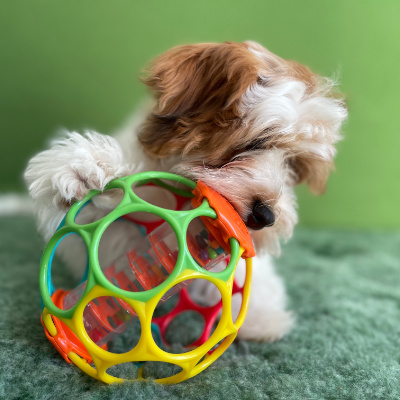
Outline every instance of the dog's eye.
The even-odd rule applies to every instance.
[[[232,162],[248,158],[243,153],[265,149],[268,141],[269,141],[269,137],[263,137],[265,138],[256,139],[250,142],[243,147],[233,149],[229,156],[224,159],[221,159],[219,163],[210,163],[209,166],[211,168],[221,168],[228,164]]]
[[[263,139],[258,139],[251,142],[244,148],[244,151],[247,151],[260,150],[265,148],[265,145],[268,140],[267,138],[261,138]]]
[[[264,76],[259,76],[257,79],[257,84],[261,85],[259,86],[267,87],[269,84],[270,79],[268,77]]]

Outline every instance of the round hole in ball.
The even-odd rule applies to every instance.
[[[204,334],[210,336],[209,332],[218,317],[219,312],[222,306],[220,301],[221,295],[217,287],[211,282],[207,280],[198,278],[191,280],[186,280],[174,286],[163,296],[162,300],[167,299],[169,294],[175,293],[178,298],[176,306],[172,308],[161,316],[153,318],[153,322],[164,330],[164,338],[163,349],[171,353],[176,354],[184,353],[189,351],[203,343],[203,338],[199,343],[198,340]],[[207,290],[202,295],[199,293],[196,299],[192,296],[192,290],[203,289]],[[160,301],[156,307],[162,308],[164,302]],[[209,294],[214,292],[214,298]]]
[[[55,289],[62,289],[66,291],[71,291],[63,298],[63,304],[59,307],[65,310],[73,307],[78,302],[82,295],[85,287],[85,283],[80,284],[85,275],[88,263],[88,252],[86,244],[83,238],[78,233],[72,232],[64,236],[57,244],[54,250],[53,256],[50,261],[49,266],[51,269],[51,280]]]
[[[193,343],[200,338],[203,333],[205,326],[205,321],[201,314],[195,311],[188,310],[181,313],[174,317],[167,327],[165,334],[165,338],[168,345],[168,352],[175,354],[180,354],[192,350],[199,346],[194,346]]]
[[[176,306],[178,302],[179,298],[179,291],[178,293],[172,294],[169,298],[164,301],[158,303],[155,309],[153,314],[153,318],[159,318],[164,316],[171,312]]]
[[[132,186],[132,191],[140,198],[148,203],[164,209],[173,210],[181,209],[186,203],[190,202],[190,198],[193,196],[189,187],[181,183],[166,179],[156,179],[152,181],[137,181]]]
[[[160,379],[170,377],[175,375],[181,372],[182,368],[177,365],[170,363],[158,361],[152,361],[150,362],[145,362],[143,369],[143,377],[146,379]]]
[[[84,310],[83,317],[84,327],[91,340],[100,347],[106,348],[110,353],[119,354],[125,353],[136,347],[141,335],[141,325],[134,309],[127,303],[118,297],[106,296],[102,296],[94,299],[87,304]]]
[[[75,222],[78,224],[83,225],[92,223],[98,221],[107,215],[117,207],[120,203],[123,197],[124,193],[122,189],[110,189],[98,194],[94,195],[89,201],[82,205],[78,211],[75,216]]]
[[[242,290],[245,282],[246,276],[246,267],[244,259],[240,259],[235,271],[234,277],[235,283],[233,296],[232,294],[231,307],[232,319],[233,323],[236,323],[238,317],[241,309],[243,305],[243,301]],[[236,287],[236,292],[234,291]]]
[[[135,213],[122,216],[108,225],[101,237],[98,248],[99,263],[105,277],[116,287],[131,292],[136,292],[148,290],[158,286],[167,279],[175,267],[179,251],[177,238],[172,228],[165,222],[146,236],[146,227],[134,221]]]
[[[138,362],[133,361],[129,362],[126,362],[114,365],[114,366],[108,368],[106,372],[110,375],[116,378],[125,379],[137,379],[139,369],[143,364],[142,362]]]
[[[188,286],[189,295],[191,300],[199,306],[204,307],[213,307],[220,303],[222,298],[221,293],[217,287],[210,281],[206,279],[193,279]]]

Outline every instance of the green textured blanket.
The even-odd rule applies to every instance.
[[[106,385],[88,377],[75,367],[67,364],[46,339],[39,321],[40,311],[38,272],[43,242],[37,235],[33,220],[27,217],[2,217],[0,224],[0,399],[108,399],[112,398],[153,399],[176,398],[199,399],[400,399],[400,233],[352,232],[346,231],[298,229],[292,241],[284,248],[283,255],[277,262],[279,273],[285,278],[290,299],[290,307],[297,314],[297,324],[291,334],[277,343],[267,344],[238,341],[233,343],[223,356],[198,376],[178,385],[164,386],[149,382]]]

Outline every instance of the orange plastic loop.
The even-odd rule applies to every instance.
[[[244,249],[243,258],[250,258],[255,256],[255,251],[251,237],[244,223],[233,207],[224,197],[201,181],[198,181],[196,187],[192,192],[195,196],[192,200],[192,205],[196,208],[200,206],[205,197],[217,214],[217,218],[213,219],[208,217],[201,217],[203,222],[214,237],[227,252],[230,252],[230,248],[229,239],[233,237],[238,240],[240,246]]]

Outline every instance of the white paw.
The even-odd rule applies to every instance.
[[[275,272],[271,258],[266,255],[254,257],[253,264],[252,285],[251,289],[248,312],[239,333],[239,338],[255,341],[273,342],[280,339],[290,331],[294,324],[295,320],[294,315],[290,312],[285,310],[286,306],[286,294],[284,285],[282,280]],[[233,309],[235,314],[235,305],[233,302]]]
[[[248,314],[243,325],[239,331],[238,337],[241,339],[255,341],[272,342],[280,339],[290,331],[294,324],[295,318],[291,312],[279,310],[268,310],[263,312],[260,309],[260,313]]]
[[[30,162],[25,175],[31,195],[35,198],[46,203],[52,203],[60,208],[70,205],[75,200],[80,200],[92,189],[102,190],[111,180],[124,175],[128,173],[128,166],[124,164],[122,151],[118,143],[114,138],[93,132],[86,132],[85,137],[73,131],[64,139],[54,142],[52,148],[37,155]]]
[[[221,298],[220,292],[216,286],[211,282],[205,279],[195,279],[189,284],[188,288],[190,293],[191,298],[198,304],[206,306],[211,306],[219,302]]]

